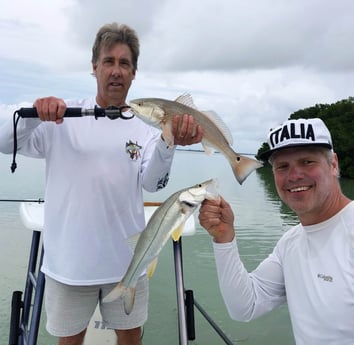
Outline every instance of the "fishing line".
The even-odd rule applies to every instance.
[[[14,173],[17,167],[16,161],[17,147],[17,127],[20,116],[18,110],[16,110],[13,115],[13,158],[11,166],[11,172]],[[17,118],[16,116],[17,114]]]

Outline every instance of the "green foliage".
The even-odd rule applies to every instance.
[[[270,148],[267,142],[264,142],[261,147],[258,151],[256,155],[255,156],[256,159],[260,160],[260,155],[264,152],[268,151]]]
[[[318,117],[324,121],[331,133],[334,149],[338,156],[340,165],[341,175],[342,176],[350,178],[354,178],[354,97],[349,97],[348,99],[342,100],[332,104],[316,104],[315,106],[299,110],[290,115],[289,119],[310,118]],[[270,148],[267,143],[263,143],[256,156],[259,160],[259,155]]]

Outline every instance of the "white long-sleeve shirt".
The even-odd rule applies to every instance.
[[[226,244],[213,243],[214,250],[220,287],[228,312],[233,319],[241,321],[248,321],[254,319],[286,302],[288,306],[295,338],[297,345],[354,345],[354,202],[351,202],[337,214],[328,220],[319,224],[308,226],[297,225],[284,234],[275,247],[273,251],[252,273],[248,273],[240,260],[236,240]]]
[[[54,279],[70,285],[87,285],[117,282],[122,278],[132,257],[132,251],[127,242],[127,238],[142,231],[145,225],[142,188],[153,193],[164,186],[168,179],[175,148],[168,148],[161,139],[161,132],[147,125],[136,117],[130,120],[87,117],[81,118],[65,118],[63,123],[58,125],[53,122],[43,122],[38,119],[20,119],[17,132],[18,138],[18,152],[27,156],[46,159],[46,169],[44,236],[44,247],[45,251],[42,271]],[[13,133],[12,120],[0,127],[0,152],[13,153]],[[96,104],[93,98],[80,101],[67,102],[67,106],[93,108]]]

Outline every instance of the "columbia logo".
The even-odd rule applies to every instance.
[[[317,274],[317,277],[327,282],[333,282],[333,277],[327,275],[321,274]]]

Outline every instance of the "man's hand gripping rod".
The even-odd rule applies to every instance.
[[[64,117],[73,117],[94,116],[96,119],[100,117],[107,117],[112,120],[120,118],[124,120],[128,120],[134,118],[134,113],[129,116],[124,115],[122,112],[125,109],[131,108],[127,105],[123,105],[118,107],[112,106],[105,108],[101,108],[96,106],[92,109],[88,109],[75,107],[68,107],[64,113]],[[11,165],[11,170],[13,174],[17,166],[16,162],[17,144],[17,125],[20,118],[38,118],[38,114],[36,108],[21,108],[16,110],[13,117],[13,135],[14,139],[13,156],[13,161]]]

